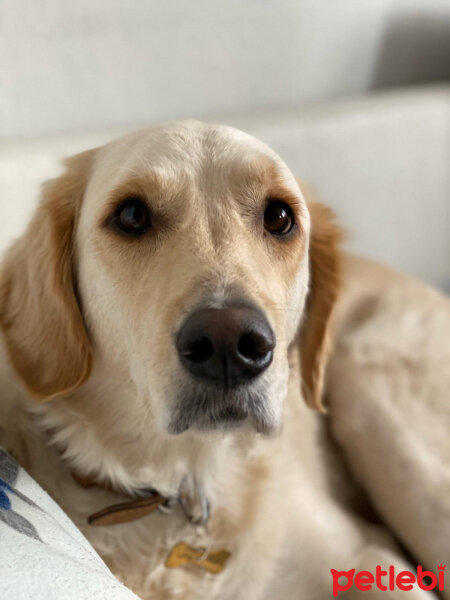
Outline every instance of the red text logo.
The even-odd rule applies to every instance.
[[[362,571],[356,572],[354,568],[347,571],[339,571],[331,569],[333,589],[333,596],[337,597],[339,592],[348,590],[354,586],[359,590],[364,591],[370,591],[374,586],[382,591],[393,590],[398,589],[404,591],[408,591],[413,589],[415,585],[421,589],[427,591],[436,589],[440,591],[444,591],[444,573],[446,565],[442,564],[437,566],[437,574],[432,571],[426,570],[419,564],[416,573],[408,571],[401,571],[396,573],[394,566],[390,565],[387,571],[382,569],[378,564],[374,574],[368,571]]]

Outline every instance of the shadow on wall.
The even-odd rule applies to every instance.
[[[450,80],[450,17],[439,18],[426,12],[417,12],[407,16],[403,15],[395,16],[388,25],[380,45],[381,51],[378,59],[372,86],[373,89],[404,85]]]

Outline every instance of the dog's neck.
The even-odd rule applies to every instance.
[[[131,496],[138,490],[153,488],[167,498],[179,497],[181,489],[188,492],[188,497],[198,503],[192,509],[198,512],[204,499],[210,503],[212,510],[224,501],[233,480],[245,472],[245,457],[251,454],[255,458],[255,438],[261,438],[253,431],[196,433],[186,432],[178,437],[161,432],[147,409],[151,404],[145,398],[137,406],[134,389],[126,379],[119,376],[113,381],[94,371],[86,383],[69,397],[57,399],[41,404],[33,403],[19,386],[9,385],[6,397],[10,396],[11,414],[16,422],[16,434],[12,433],[13,445],[1,441],[48,491],[57,497],[56,489],[65,485],[62,479],[64,472],[72,479],[73,470]],[[18,398],[14,399],[11,394],[13,389]],[[4,376],[3,381],[16,379]],[[23,448],[16,442],[23,439]]]
[[[222,463],[225,454],[232,460],[233,454],[240,453],[249,445],[248,432],[242,431],[225,434],[221,432],[199,433],[186,432],[176,437],[160,430],[149,413],[143,420],[145,399],[136,400],[135,391],[125,380],[112,382],[94,375],[87,383],[68,398],[54,400],[48,403],[32,407],[33,418],[40,429],[46,432],[48,442],[57,448],[66,466],[99,482],[130,493],[143,488],[153,488],[167,498],[178,496],[182,487],[193,495],[214,495],[213,486],[219,472],[232,467],[233,461],[227,459],[227,467]],[[133,407],[140,409],[133,411]]]

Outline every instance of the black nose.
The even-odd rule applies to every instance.
[[[275,336],[266,318],[256,307],[241,304],[220,309],[210,308],[200,309],[189,316],[182,326],[177,336],[176,345],[181,362],[190,373],[196,377],[230,387],[247,381],[257,376],[269,366],[272,360],[275,343]]]

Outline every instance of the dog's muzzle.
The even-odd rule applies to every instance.
[[[276,342],[274,333],[264,314],[256,307],[248,303],[234,301],[221,308],[200,308],[189,315],[181,326],[176,338],[176,348],[181,363],[190,376],[181,382],[178,398],[169,427],[171,433],[180,433],[193,425],[199,430],[208,430],[220,427],[233,427],[247,420],[251,421],[258,431],[269,431],[272,427],[273,417],[267,397],[265,384],[261,376],[271,363]]]

